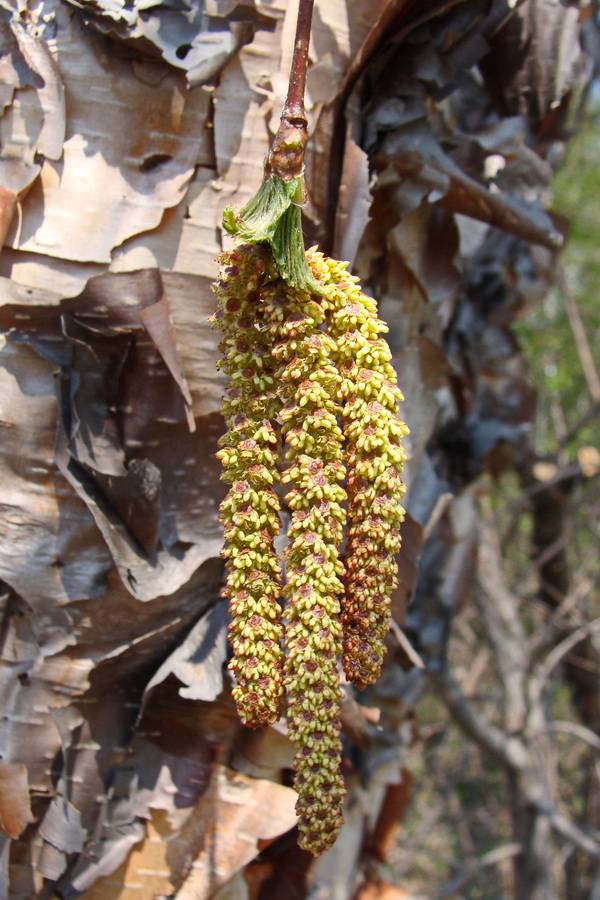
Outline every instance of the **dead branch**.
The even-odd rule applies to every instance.
[[[459,890],[478,873],[490,866],[496,865],[519,854],[523,850],[520,843],[510,843],[505,845],[498,847],[466,865],[461,869],[445,884],[437,892],[431,900],[439,900],[451,896]]]
[[[438,688],[442,698],[456,722],[467,735],[485,752],[490,754],[506,767],[519,772],[525,769],[529,761],[528,752],[520,739],[507,734],[478,714],[464,694],[459,684],[448,671],[433,672],[431,678],[434,686]]]
[[[577,437],[580,431],[595,418],[600,414],[600,401],[596,401],[566,433],[561,440],[557,448],[561,450]]]
[[[578,723],[572,722],[565,720],[554,720],[548,724],[548,729],[552,731],[557,731],[571,734],[581,739],[594,749],[600,752],[600,738],[590,729]]]
[[[594,361],[594,357],[586,333],[585,328],[577,302],[569,288],[563,268],[559,266],[557,272],[557,279],[560,291],[563,297],[568,318],[577,351],[591,398],[596,403],[600,403],[600,378]]]
[[[548,679],[554,669],[571,649],[588,636],[600,630],[600,618],[597,618],[573,631],[558,644],[554,647],[538,667],[531,679],[529,689],[532,701],[539,700],[545,688]]]
[[[555,809],[546,807],[541,803],[536,805],[538,811],[548,819],[551,825],[556,832],[574,844],[580,849],[589,854],[595,859],[600,860],[600,844],[597,839],[585,832],[577,825],[567,818],[566,816]]]
[[[525,682],[528,656],[527,643],[519,615],[519,601],[507,587],[502,568],[500,548],[497,533],[483,520],[480,525],[480,539],[478,549],[478,563],[477,576],[480,589],[473,594],[479,608],[494,657],[494,665],[502,684],[506,725],[508,732],[520,731],[524,726],[527,713]]]

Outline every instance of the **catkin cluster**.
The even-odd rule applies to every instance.
[[[319,292],[311,293],[284,283],[266,247],[244,245],[221,257],[222,269],[216,288],[218,307],[214,320],[223,331],[221,365],[231,379],[223,407],[228,429],[221,441],[222,478],[232,486],[220,508],[227,544],[223,552],[228,570],[226,593],[230,600],[235,699],[243,722],[254,727],[276,721],[286,692],[288,731],[298,750],[295,761],[300,844],[317,855],[333,845],[343,821],[341,807],[345,793],[341,769],[339,656],[348,680],[361,688],[378,677],[384,652],[383,641],[389,622],[391,593],[397,582],[396,554],[400,545],[399,527],[403,517],[401,470],[405,460],[401,440],[409,432],[397,413],[400,394],[375,302],[364,295],[344,264],[310,250],[306,257]],[[273,542],[280,527],[278,481],[292,516],[284,557],[286,576],[282,584],[281,567]]]

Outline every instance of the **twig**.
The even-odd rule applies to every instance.
[[[433,674],[432,679],[438,686],[450,712],[464,732],[468,735],[482,748],[498,759],[501,763],[522,775],[526,773],[529,762],[529,753],[522,741],[506,734],[492,724],[482,719],[462,693],[460,687],[446,671]],[[539,795],[539,785],[534,781],[530,784],[525,780],[523,788],[526,799],[533,806],[547,819],[555,831],[595,858],[600,860],[600,846],[595,837],[586,833],[582,829],[553,807],[549,807]],[[590,631],[590,626],[600,627],[600,618],[584,629],[578,629],[568,639],[576,643]],[[567,641],[563,641],[555,650],[559,650]],[[554,656],[554,650],[547,660]]]
[[[600,900],[600,876],[597,869],[596,875],[589,896],[589,900]]]
[[[288,93],[282,116],[293,121],[299,119],[306,123],[305,109],[304,105],[308,57],[314,0],[300,0],[298,14],[293,55],[289,79]]]
[[[488,515],[480,523],[479,543],[477,555],[477,581],[479,589],[474,591],[473,596],[483,622],[487,639],[493,654],[493,664],[501,683],[503,694],[504,726],[508,732],[519,732],[523,727],[527,717],[526,694],[526,684],[529,650],[520,615],[520,601],[508,588],[502,567],[502,557],[497,534],[491,526]]]
[[[545,807],[542,803],[536,805],[540,813],[546,817],[555,831],[589,854],[596,859],[600,861],[600,843],[593,837],[585,832],[577,825],[568,819],[566,816],[554,809]]]
[[[389,624],[391,632],[396,639],[400,647],[404,652],[414,667],[422,670],[425,669],[425,664],[422,658],[411,644],[408,638],[392,617]]]
[[[424,544],[428,540],[455,495],[448,492],[440,495],[437,500],[431,513],[424,527],[422,538]]]
[[[305,93],[310,37],[314,0],[300,0],[299,5],[294,48],[290,72],[287,98],[282,113],[279,127],[265,163],[265,173],[267,177],[272,175],[287,182],[303,173],[305,148],[308,138],[308,125],[305,112]]]
[[[563,270],[560,266],[557,273],[559,288],[563,296],[566,310],[574,340],[590,395],[595,403],[600,403],[600,380],[578,305],[568,286]]]
[[[565,534],[544,548],[543,552],[534,558],[529,568],[529,572],[538,572],[548,563],[552,560],[571,543],[571,535]]]
[[[464,695],[458,683],[446,670],[431,673],[431,681],[439,690],[442,698],[453,717],[462,730],[482,749],[498,760],[502,765],[519,772],[523,771],[529,763],[528,751],[520,739],[506,733],[477,713],[472,704]]]
[[[562,438],[558,446],[559,451],[567,445],[575,438],[576,438],[581,430],[595,418],[600,414],[600,401],[596,401],[586,412],[565,434]]]
[[[548,723],[548,729],[554,731],[562,731],[573,735],[584,741],[595,750],[600,751],[600,738],[591,730],[580,724],[573,722],[560,720],[556,720]]]
[[[524,498],[530,498],[541,492],[545,491],[549,488],[575,477],[581,473],[581,468],[578,463],[573,463],[557,471],[557,473],[547,480],[539,482],[523,491]]]
[[[505,528],[502,543],[504,548],[508,540],[513,541],[516,524],[529,500],[547,489],[581,475],[581,466],[577,463],[573,463],[557,471],[557,473],[547,480],[530,483],[523,487],[518,497],[510,500],[506,503],[502,510],[512,514],[508,527]]]
[[[482,677],[489,663],[491,655],[490,648],[484,645],[477,651],[462,681],[463,689],[465,696],[470,697],[480,685]]]
[[[427,835],[434,829],[444,813],[446,806],[445,800],[438,794],[437,799],[426,808],[421,819],[417,824],[413,836],[400,842],[398,847],[400,858],[395,865],[396,877],[402,878],[410,868],[415,851],[417,851],[425,840]]]
[[[553,670],[569,651],[589,635],[600,630],[600,618],[597,618],[576,629],[553,648],[543,661],[538,667],[537,672],[532,676],[530,684],[530,696],[535,700],[539,699],[544,689],[546,683]]]
[[[522,852],[522,846],[518,843],[510,843],[494,849],[466,865],[461,869],[445,884],[444,883],[431,900],[441,900],[450,896],[460,889],[472,878],[479,872],[487,867],[497,864],[513,857]]]
[[[551,418],[554,428],[554,434],[557,444],[560,444],[567,432],[567,427],[564,412],[561,405],[560,399],[557,393],[551,393],[549,397]]]

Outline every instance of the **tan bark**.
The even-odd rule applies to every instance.
[[[282,725],[254,734],[239,726],[223,666],[227,652],[217,509],[223,493],[215,452],[222,425],[219,410],[224,378],[216,370],[218,336],[208,326],[224,205],[240,206],[255,192],[286,93],[296,3],[210,0],[203,10],[42,0],[25,9],[2,7],[0,229],[5,239],[1,267],[0,452],[3,702],[0,828],[14,845],[2,853],[4,891],[12,900],[59,895],[94,899],[303,897],[311,880],[325,897],[351,897],[374,845],[380,857],[399,821],[380,818],[405,782],[402,766],[414,733],[407,716],[425,683],[418,653],[390,633],[388,660],[380,683],[357,701],[348,691],[344,727],[349,741],[347,825],[337,846],[316,865],[289,840],[295,796],[289,785],[293,750]],[[473,582],[474,529],[464,494],[501,442],[517,454],[532,399],[506,323],[532,286],[519,284],[517,262],[531,258],[531,279],[543,290],[559,235],[539,204],[552,170],[534,146],[543,121],[551,141],[563,134],[546,119],[583,77],[576,10],[558,6],[549,23],[527,2],[523,13],[499,0],[408,2],[317,0],[308,78],[309,146],[307,232],[322,236],[333,198],[340,198],[335,246],[354,263],[387,320],[412,432],[406,541],[395,608],[398,625],[409,626],[428,665],[442,665],[449,618]],[[538,55],[561,34],[560,79],[542,69],[534,106],[527,109],[509,65],[518,66],[518,46],[492,76],[476,67],[491,49],[501,54],[502,21],[524,15]],[[483,294],[488,275],[504,287],[498,316]],[[336,184],[334,164],[343,159],[343,181]],[[376,896],[401,896],[385,885]]]

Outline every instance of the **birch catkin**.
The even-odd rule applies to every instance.
[[[406,457],[401,441],[409,430],[398,414],[398,405],[404,399],[396,384],[397,378],[391,363],[391,351],[381,335],[389,330],[377,316],[377,304],[361,291],[356,277],[346,273],[347,264],[328,259],[314,251],[309,254],[312,267],[324,288],[330,334],[335,340],[334,358],[341,374],[338,396],[342,404],[342,424],[345,441],[345,463],[347,468],[348,524],[342,609],[343,647],[342,661],[347,678],[361,688],[375,681],[379,675],[384,654],[383,640],[389,627],[391,593],[397,585],[397,566],[395,555],[400,549],[400,526],[405,516],[401,501],[405,489],[400,476]]]
[[[343,264],[310,250],[305,258],[310,276],[301,287],[286,283],[265,244],[257,246],[244,245],[223,256],[221,277],[216,286],[218,309],[214,319],[223,332],[221,365],[231,379],[223,410],[228,426],[218,455],[231,488],[220,509],[228,545],[223,553],[228,567],[226,594],[230,597],[233,691],[242,721],[254,727],[272,723],[280,713],[284,690],[287,694],[288,734],[298,747],[295,762],[300,844],[317,855],[333,845],[343,821],[341,807],[345,793],[341,769],[339,656],[347,678],[361,688],[377,679],[384,653],[383,641],[389,625],[391,592],[397,583],[396,554],[400,545],[399,527],[403,518],[401,470],[406,457],[401,443],[408,430],[397,414],[401,395],[375,302],[366,296]],[[273,487],[278,481],[289,488],[284,500],[291,511],[284,585],[273,540],[280,528],[278,496]],[[286,454],[282,463],[279,442]]]
[[[222,256],[221,278],[216,287],[218,306],[214,319],[224,333],[219,349],[224,354],[220,365],[229,376],[230,382],[223,404],[223,414],[229,428],[220,441],[222,448],[217,454],[223,465],[223,479],[232,485],[220,508],[220,517],[228,544],[222,553],[227,562],[228,574],[225,594],[230,600],[230,642],[234,652],[230,667],[236,680],[233,692],[242,722],[252,727],[273,723],[280,717],[283,694],[283,629],[280,619],[281,567],[272,541],[281,528],[279,498],[272,487],[279,479],[277,460],[280,437],[277,423],[278,403],[274,385],[274,364],[269,343],[265,339],[258,286],[263,282],[266,270],[265,260],[255,248],[243,247]]]
[[[345,791],[340,775],[341,751],[339,711],[340,693],[337,658],[341,650],[340,602],[342,567],[339,548],[343,537],[345,491],[339,482],[344,478],[342,432],[338,422],[340,407],[337,398],[341,378],[332,358],[335,342],[320,329],[325,317],[322,302],[301,290],[288,288],[283,281],[267,291],[268,316],[272,321],[273,353],[280,363],[279,391],[283,404],[281,415],[287,447],[286,459],[291,462],[281,480],[292,487],[285,498],[293,514],[285,554],[287,567],[286,600],[286,647],[285,682],[288,692],[288,732],[299,749],[295,761],[301,846],[320,854],[334,842],[342,821],[341,804]]]

